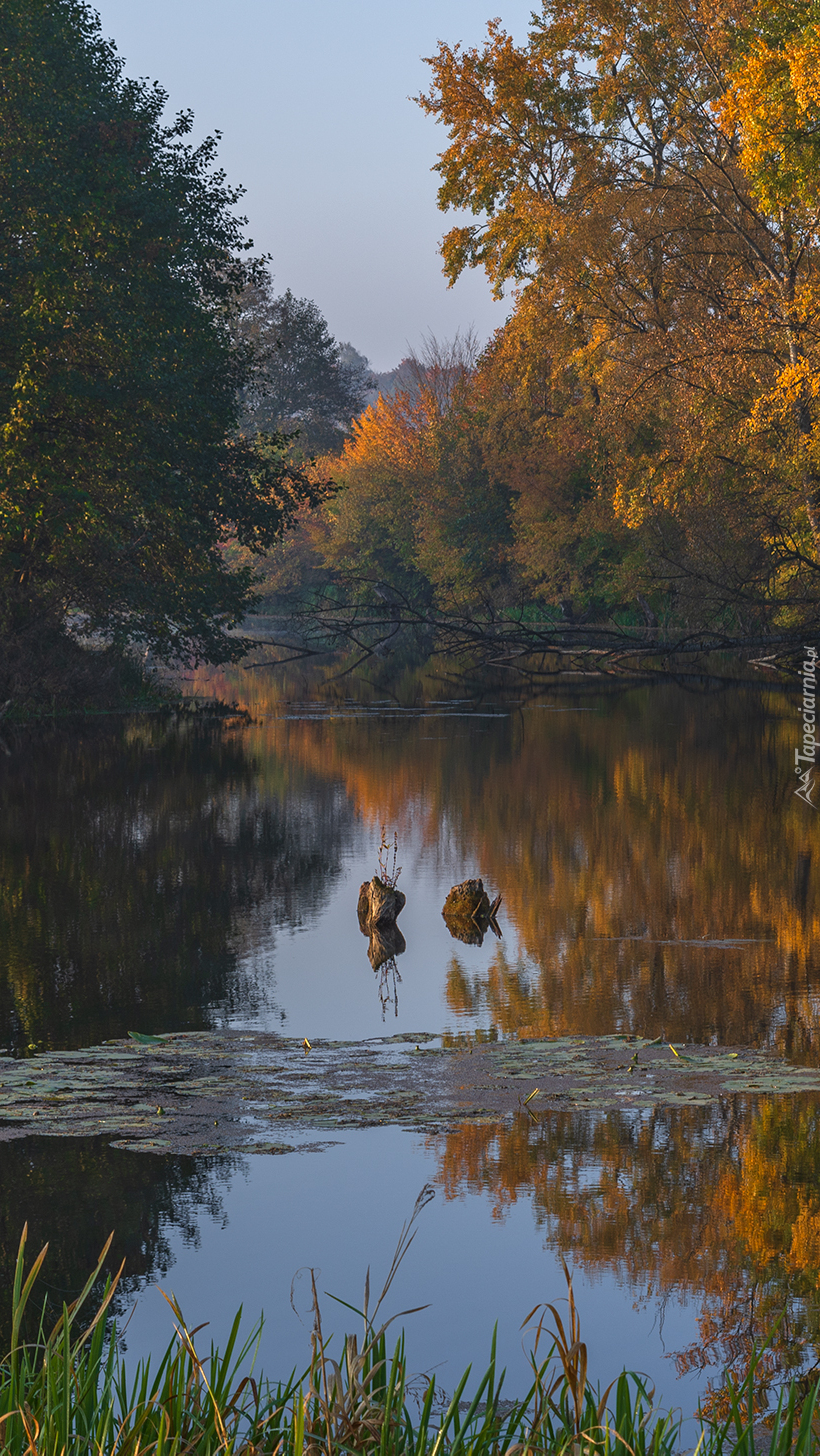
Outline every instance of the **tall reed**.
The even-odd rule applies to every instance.
[[[424,1189],[402,1234],[384,1286],[371,1313],[368,1270],[363,1307],[363,1333],[344,1337],[338,1360],[329,1351],[312,1273],[313,1321],[310,1362],[302,1374],[276,1384],[253,1375],[262,1322],[242,1340],[240,1308],[223,1351],[212,1346],[204,1357],[176,1302],[168,1299],[175,1321],[174,1337],[154,1370],[150,1359],[139,1362],[129,1379],[110,1309],[122,1270],[106,1282],[93,1314],[88,1315],[112,1241],[108,1240],[78,1299],[64,1308],[48,1333],[44,1306],[33,1338],[24,1337],[25,1316],[48,1245],[25,1272],[26,1228],[21,1236],[12,1295],[11,1347],[0,1365],[0,1451],[18,1456],[190,1456],[224,1452],[247,1456],[465,1456],[672,1456],[681,1445],[681,1419],[654,1410],[651,1391],[642,1377],[624,1372],[601,1395],[588,1378],[587,1356],[568,1268],[568,1313],[564,1319],[554,1304],[535,1307],[525,1324],[536,1318],[530,1388],[520,1399],[504,1402],[493,1334],[489,1365],[468,1397],[469,1368],[448,1398],[438,1391],[434,1378],[409,1391],[403,1333],[389,1355],[386,1334],[392,1320],[378,1320],[396,1273],[415,1236],[415,1221],[432,1191]],[[754,1360],[743,1385],[727,1385],[730,1414],[724,1422],[703,1422],[696,1456],[756,1456],[760,1444]],[[772,1414],[764,1437],[766,1456],[816,1456],[818,1385],[805,1394],[793,1382]],[[550,1347],[542,1360],[538,1349],[546,1337]]]

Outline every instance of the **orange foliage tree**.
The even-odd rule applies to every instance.
[[[471,604],[505,593],[510,498],[482,443],[486,411],[474,381],[475,347],[469,336],[443,348],[431,339],[422,357],[413,361],[410,382],[391,395],[383,395],[356,420],[335,471],[343,488],[326,513],[328,525],[326,562],[346,579],[388,584],[415,598],[440,605]]]
[[[443,242],[445,269],[452,281],[467,267],[483,267],[498,292],[511,281],[519,292],[511,330],[533,363],[548,357],[552,396],[542,414],[558,421],[545,432],[556,455],[568,420],[584,436],[583,458],[600,495],[622,523],[640,529],[653,576],[697,609],[729,609],[741,628],[766,620],[792,625],[816,596],[820,529],[820,473],[815,465],[817,201],[811,58],[818,43],[807,6],[754,5],[745,0],[706,6],[698,0],[557,0],[534,17],[527,42],[518,47],[495,21],[484,46],[466,50],[443,43],[431,59],[433,85],[419,103],[448,129],[449,143],[439,158],[441,207],[470,209],[477,220],[450,229]]]

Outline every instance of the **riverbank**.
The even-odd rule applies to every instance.
[[[361,1334],[345,1336],[336,1349],[325,1335],[315,1277],[311,1269],[313,1331],[309,1366],[274,1384],[254,1368],[261,1325],[244,1334],[239,1310],[224,1348],[202,1355],[177,1300],[169,1298],[176,1334],[152,1368],[150,1360],[127,1369],[110,1316],[122,1268],[99,1295],[100,1277],[111,1242],[109,1238],[76,1301],[65,1306],[49,1334],[42,1316],[36,1334],[27,1336],[27,1324],[37,1312],[34,1291],[47,1255],[47,1245],[26,1269],[26,1228],[21,1236],[12,1295],[12,1333],[9,1351],[0,1365],[0,1439],[3,1451],[27,1456],[40,1451],[122,1456],[146,1452],[295,1456],[357,1452],[385,1456],[496,1455],[527,1452],[598,1456],[671,1456],[692,1446],[691,1426],[698,1424],[697,1451],[704,1456],[755,1456],[756,1447],[770,1456],[814,1456],[820,1442],[814,1421],[820,1384],[791,1379],[772,1402],[772,1375],[761,1352],[754,1352],[741,1386],[727,1380],[695,1422],[653,1406],[654,1392],[642,1376],[624,1371],[603,1390],[592,1378],[568,1267],[566,1307],[537,1306],[524,1321],[531,1333],[531,1385],[522,1399],[506,1400],[492,1335],[489,1365],[477,1379],[468,1368],[452,1390],[439,1389],[434,1375],[409,1376],[402,1334],[389,1353],[385,1301],[415,1234],[414,1224],[433,1192],[424,1188],[401,1235],[382,1291],[371,1307],[366,1279]]]

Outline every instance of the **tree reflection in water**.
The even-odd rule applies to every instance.
[[[358,825],[395,824],[401,840],[451,883],[470,872],[504,889],[504,940],[476,971],[478,949],[453,942],[441,960],[446,1022],[452,1044],[478,1021],[491,1036],[636,1033],[681,1042],[751,1043],[809,1063],[820,1060],[820,906],[818,822],[793,794],[798,715],[789,695],[733,688],[713,697],[657,686],[604,699],[555,697],[472,720],[421,717],[358,713],[277,717],[242,730],[142,720],[117,730],[36,740],[0,765],[0,1022],[7,1045],[90,1043],[134,1027],[208,1026],[223,1008],[240,1005],[247,1025],[269,989],[252,984],[245,969],[257,932],[253,909],[264,902],[275,925],[306,924],[326,902]],[[498,1214],[526,1195],[551,1239],[591,1270],[608,1268],[657,1297],[676,1292],[701,1302],[700,1342],[678,1356],[681,1371],[702,1362],[741,1369],[752,1342],[767,1337],[782,1313],[773,1348],[784,1369],[798,1369],[820,1357],[820,1111],[811,1100],[737,1097],[709,1106],[604,1114],[572,1112],[500,1127],[465,1126],[436,1141],[444,1190],[486,1189]],[[398,948],[370,947],[384,1010],[398,1011]],[[26,1175],[2,1163],[0,1189]],[[20,1236],[17,1218],[4,1229],[5,1248]],[[83,1271],[98,1251],[96,1245],[77,1253]]]
[[[454,875],[478,872],[503,890],[504,945],[498,947],[489,974],[470,975],[469,951],[459,952],[447,981],[448,1004],[453,1014],[481,1018],[510,1035],[610,1034],[614,1030],[690,1041],[770,1045],[785,1055],[814,1062],[820,1057],[820,858],[815,817],[794,796],[794,753],[799,724],[793,697],[735,687],[710,694],[657,685],[595,700],[554,695],[472,723],[440,716],[433,738],[427,718],[356,717],[267,724],[262,736],[304,769],[340,780],[354,809],[375,830],[386,818]]]
[[[18,1051],[30,1042],[91,1041],[137,1026],[206,1026],[218,1007],[237,1007],[251,1023],[270,987],[247,979],[263,903],[268,926],[312,923],[329,896],[359,825],[395,824],[403,842],[456,877],[477,871],[504,891],[504,940],[480,977],[470,971],[470,947],[459,947],[445,984],[449,1011],[517,1035],[629,1032],[680,1040],[765,1043],[798,1060],[820,1058],[820,892],[815,820],[793,794],[794,702],[784,694],[731,689],[711,699],[664,687],[626,692],[606,701],[554,699],[473,720],[440,718],[433,737],[426,717],[283,715],[243,729],[141,719],[118,732],[67,734],[32,744],[0,764],[0,1023]]]
[[[50,1318],[56,1318],[64,1300],[70,1303],[83,1287],[109,1233],[114,1230],[114,1239],[103,1274],[114,1275],[125,1257],[126,1265],[115,1300],[114,1313],[120,1317],[139,1287],[167,1275],[172,1263],[170,1233],[180,1234],[189,1245],[198,1245],[201,1216],[221,1217],[222,1190],[248,1160],[235,1155],[212,1156],[205,1160],[166,1155],[148,1155],[115,1149],[103,1138],[26,1138],[0,1143],[0,1291],[0,1348],[7,1349],[10,1330],[10,1292],[23,1222],[28,1221],[28,1263],[47,1241],[49,1251],[31,1316],[37,1318],[47,1294]]]
[[[543,1114],[539,1120],[523,1114],[507,1125],[465,1125],[427,1140],[439,1159],[437,1182],[448,1199],[479,1189],[487,1194],[499,1219],[521,1198],[531,1198],[534,1214],[550,1242],[589,1272],[611,1270],[651,1298],[680,1295],[700,1301],[699,1342],[675,1356],[679,1372],[716,1367],[712,1384],[719,1385],[724,1367],[742,1376],[753,1348],[773,1336],[766,1367],[772,1383],[783,1372],[804,1372],[820,1361],[820,1108],[815,1098],[755,1098],[735,1096],[706,1107],[660,1108],[643,1112]]]
[[[334,786],[276,762],[260,763],[249,749],[246,733],[214,723],[142,717],[119,729],[75,729],[36,736],[4,763],[0,777],[0,1049],[21,1052],[29,1048],[89,1045],[131,1029],[208,1028],[233,1007],[252,1018],[273,994],[264,980],[255,983],[242,962],[252,960],[255,907],[266,902],[265,925],[300,925],[330,894],[353,826]]]

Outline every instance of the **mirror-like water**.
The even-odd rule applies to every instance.
[[[800,718],[789,695],[734,688],[712,694],[665,687],[524,701],[352,702],[299,708],[239,676],[216,686],[230,700],[239,681],[253,684],[253,725],[152,717],[20,735],[0,762],[0,1043],[14,1055],[93,1043],[128,1032],[231,1026],[345,1040],[398,1031],[521,1036],[630,1032],[681,1042],[752,1043],[814,1065],[820,1058],[820,901],[816,815],[792,794]],[[51,1237],[54,1289],[75,1287],[112,1226],[138,1302],[128,1346],[141,1352],[158,1338],[146,1283],[163,1278],[218,1326],[240,1302],[269,1316],[265,1364],[292,1367],[306,1338],[286,1302],[292,1274],[307,1261],[329,1271],[324,1287],[355,1303],[367,1262],[384,1266],[423,1181],[437,1186],[394,1307],[430,1301],[433,1309],[416,1319],[418,1368],[447,1359],[449,1376],[484,1358],[497,1317],[506,1358],[524,1381],[515,1325],[537,1300],[561,1297],[560,1252],[580,1270],[582,1317],[604,1383],[625,1363],[651,1370],[669,1399],[688,1408],[725,1361],[742,1362],[749,1343],[787,1309],[778,1344],[785,1364],[820,1356],[816,1303],[820,1272],[820,1123],[812,1099],[734,1097],[708,1107],[605,1114],[578,1113],[459,1128],[426,1140],[386,1128],[342,1136],[323,1152],[192,1161],[115,1152],[100,1142],[0,1141],[0,1257],[5,1275],[25,1216],[36,1239]],[[376,870],[381,825],[398,834],[404,952],[374,971],[355,915],[358,886]],[[453,938],[439,913],[451,885],[477,874],[501,897],[500,936],[469,945]]]

